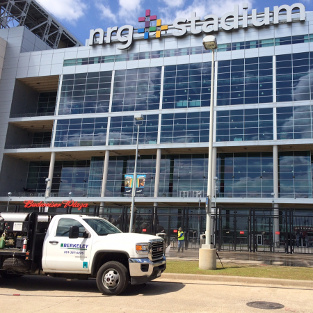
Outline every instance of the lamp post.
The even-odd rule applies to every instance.
[[[209,35],[203,38],[203,45],[206,50],[212,50],[211,75],[211,86],[210,109],[210,118],[209,141],[209,150],[208,173],[208,187],[207,192],[206,215],[206,239],[205,243],[199,251],[199,267],[202,269],[216,269],[216,249],[212,248],[211,241],[211,212],[212,202],[213,168],[213,134],[214,112],[214,71],[215,73],[214,66],[214,52],[217,48],[217,44],[215,36]]]
[[[8,196],[7,209],[7,213],[9,210],[9,208],[10,198],[12,194],[11,192],[8,192]]]
[[[69,200],[71,203],[72,199],[72,193],[70,190],[69,195]],[[69,208],[67,209],[68,213],[71,213],[71,207],[67,207]]]
[[[212,211],[213,215],[214,226],[213,227],[213,244],[215,248],[216,246],[216,239],[217,221],[217,210],[218,212],[217,205],[217,185],[218,177],[214,177],[214,206]]]
[[[45,180],[46,184],[46,188],[44,196],[44,203],[46,203],[46,201],[50,194],[49,192],[50,186],[49,187],[50,178],[46,178]],[[48,212],[48,208],[46,205],[44,209],[42,212]]]
[[[272,198],[272,202],[273,218],[273,243],[274,251],[275,253],[275,248],[279,248],[280,239],[279,222],[279,213],[278,204],[275,203],[275,192],[272,192],[271,194]]]
[[[143,116],[140,114],[136,114],[135,116],[134,114],[135,123],[137,126],[137,132],[136,147],[135,160],[133,177],[132,188],[132,197],[130,214],[130,218],[129,233],[132,233],[133,224],[134,214],[134,206],[136,190],[137,176],[137,167],[138,151],[139,131],[140,121],[144,120],[143,119]]]
[[[201,211],[201,191],[199,191],[198,194],[198,217],[197,215],[198,221],[198,232],[199,246],[200,248],[201,242],[200,231],[200,227]]]

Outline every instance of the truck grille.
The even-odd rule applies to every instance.
[[[150,242],[150,250],[149,257],[152,261],[157,260],[162,258],[164,254],[164,245],[163,240],[157,240]]]

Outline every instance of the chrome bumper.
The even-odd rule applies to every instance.
[[[163,258],[159,260],[154,262],[147,258],[130,258],[129,261],[129,271],[131,279],[131,283],[133,284],[146,282],[156,278],[159,277],[166,267],[166,258],[164,255]]]

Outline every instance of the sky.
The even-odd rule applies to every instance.
[[[313,11],[313,0],[213,0],[88,0],[35,0],[40,4],[57,19],[59,23],[65,27],[68,31],[85,45],[85,40],[89,38],[90,29],[101,28],[105,30],[109,27],[131,25],[135,28],[142,28],[142,23],[138,22],[138,17],[144,16],[147,9],[151,9],[151,15],[157,15],[157,18],[162,20],[162,25],[171,24],[178,17],[188,18],[192,12],[196,12],[198,17],[202,18],[206,15],[215,14],[220,17],[224,14],[233,10],[234,5],[239,5],[240,10],[244,4],[248,4],[249,12],[253,9],[257,9],[258,12],[263,12],[265,7],[269,7],[271,11],[275,5],[280,5],[285,4],[289,5],[300,2],[304,4],[307,11]]]

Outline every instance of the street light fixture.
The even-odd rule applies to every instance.
[[[135,160],[133,177],[132,188],[132,197],[130,214],[130,218],[129,233],[132,233],[133,224],[134,214],[134,206],[136,190],[137,180],[137,168],[138,150],[139,132],[140,122],[143,121],[143,116],[140,114],[135,114],[134,117],[135,123],[137,126],[137,132],[136,147]]]
[[[11,192],[8,192],[8,198],[7,209],[7,213],[9,209],[10,198],[12,194]]]
[[[214,67],[215,63],[214,58],[214,52],[217,48],[216,36],[209,35],[203,38],[203,45],[206,50],[212,50],[211,75],[211,86],[210,109],[210,118],[209,141],[209,150],[208,173],[208,187],[207,192],[206,215],[206,239],[205,243],[199,251],[199,267],[202,269],[216,269],[216,249],[213,248],[211,244],[211,212],[212,202],[213,168],[213,134],[214,112],[214,88],[215,84],[214,74],[215,70]]]

